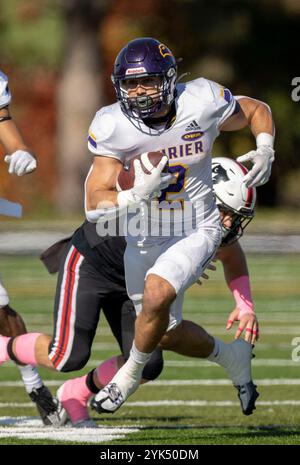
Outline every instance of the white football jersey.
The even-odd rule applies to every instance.
[[[193,224],[200,228],[203,221],[219,222],[219,214],[216,208],[212,187],[211,153],[214,141],[219,134],[219,126],[236,111],[236,101],[229,90],[214,82],[203,78],[199,78],[190,82],[177,84],[176,118],[171,127],[162,132],[152,131],[151,135],[143,132],[133,125],[123,113],[119,103],[104,107],[97,112],[89,129],[88,148],[93,154],[116,158],[124,163],[129,159],[144,152],[155,151],[162,151],[168,156],[170,171],[176,174],[177,182],[163,191],[158,204],[158,210],[166,210],[169,202],[177,201],[177,207],[185,209],[187,205],[192,205],[195,210],[193,214]],[[151,236],[144,241],[149,244]],[[173,217],[172,221],[175,225],[177,220]],[[164,220],[157,218],[161,224]],[[152,226],[154,215],[152,210]],[[156,239],[159,234],[155,233]]]
[[[11,98],[11,94],[8,85],[8,79],[6,75],[0,70],[0,108],[2,108],[10,104]]]

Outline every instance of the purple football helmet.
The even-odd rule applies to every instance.
[[[177,66],[176,61],[172,53],[164,44],[153,38],[146,37],[133,40],[128,43],[120,52],[115,60],[114,71],[111,78],[116,92],[117,98],[120,102],[122,110],[129,119],[138,120],[148,118],[152,116],[166,105],[171,105],[175,97],[175,88],[177,76]],[[150,76],[156,76],[161,78],[161,83],[158,90],[153,94],[129,98],[126,88],[123,84],[125,80],[139,78],[148,77]]]

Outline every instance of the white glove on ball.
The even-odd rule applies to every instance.
[[[146,174],[143,170],[141,166],[141,162],[138,160],[134,160],[135,179],[134,186],[131,190],[132,194],[140,199],[145,200],[149,200],[149,199],[160,195],[160,191],[166,188],[169,184],[173,178],[173,175],[169,173],[162,173],[165,166],[168,161],[168,157],[163,157],[157,166],[158,167],[153,168],[150,174]]]
[[[160,195],[162,190],[168,187],[169,183],[174,180],[174,175],[170,173],[162,173],[163,170],[168,161],[167,156],[164,156],[156,167],[153,168],[150,174],[147,174],[143,171],[140,160],[134,160],[135,180],[134,185],[131,189],[119,192],[118,195],[118,203],[120,207],[125,207],[131,204],[138,203],[149,200]]]

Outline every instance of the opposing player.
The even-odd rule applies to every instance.
[[[216,253],[215,258],[220,260],[223,265],[225,279],[229,288],[232,293],[236,303],[236,307],[230,314],[225,328],[230,329],[235,321],[239,322],[238,328],[235,334],[235,338],[239,338],[241,334],[245,331],[245,340],[253,344],[259,339],[259,329],[251,294],[249,275],[246,258],[242,248],[238,240],[243,234],[244,230],[253,218],[256,199],[256,189],[252,187],[247,188],[243,182],[243,178],[248,171],[242,164],[230,159],[223,157],[217,157],[212,159],[212,174],[214,190],[216,197],[216,202],[221,215],[222,227],[222,241],[221,246]]]
[[[36,159],[30,152],[12,118],[9,111],[9,105],[11,101],[11,96],[6,75],[0,71],[0,140],[8,154],[5,156],[5,160],[8,164],[8,170],[10,174],[16,174],[20,176],[27,174],[35,170],[37,165]],[[35,367],[28,365],[17,365],[19,369],[27,392],[33,402],[35,402],[44,424],[58,424],[58,407],[49,390],[45,386]],[[24,322],[20,315],[11,308],[9,304],[9,297],[0,279],[0,334],[7,336],[15,336],[23,334],[27,332]]]
[[[142,371],[158,343],[177,352],[184,344],[184,350],[192,349],[194,342],[182,324],[182,304],[184,292],[197,278],[214,255],[221,241],[221,231],[218,213],[212,192],[211,163],[210,155],[214,141],[221,131],[241,129],[248,125],[256,139],[257,149],[239,158],[240,162],[250,160],[255,164],[244,178],[247,187],[258,186],[268,181],[274,156],[273,143],[273,121],[268,105],[248,97],[235,99],[229,90],[216,83],[202,78],[183,84],[176,84],[177,66],[172,53],[165,45],[152,38],[143,38],[132,41],[123,48],[116,59],[113,76],[118,102],[98,111],[90,128],[89,148],[94,155],[93,168],[87,180],[86,211],[88,220],[94,221],[117,210],[141,205],[141,228],[138,235],[128,228],[125,262],[126,283],[129,296],[133,301],[138,315],[135,326],[135,338],[129,358],[109,384],[95,396],[93,407],[99,412],[114,412],[136,390],[140,382]],[[237,388],[243,412],[248,415],[254,410],[257,393],[251,378],[252,345],[240,339],[227,345],[203,332],[202,350],[197,352],[199,357],[206,358],[223,366]],[[164,151],[165,155],[156,169],[148,165],[150,175],[144,172],[139,161],[135,161],[135,182],[131,189],[116,193],[116,180],[126,159],[154,150]],[[159,210],[162,200],[174,200],[193,212],[190,217],[177,221],[170,217],[168,226],[174,233],[164,234],[166,223],[163,213],[154,215],[149,205],[158,192],[172,181],[162,172],[168,160],[171,171],[177,175],[177,182],[166,188],[154,206]],[[162,234],[151,234],[146,225],[157,222]],[[147,154],[141,159],[147,164]]]

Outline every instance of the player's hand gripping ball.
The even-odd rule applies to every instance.
[[[119,174],[116,185],[118,191],[126,190],[130,189],[134,186],[135,182],[135,174],[134,161],[139,159],[143,172],[146,174],[151,174],[152,170],[157,167],[159,163],[165,155],[160,152],[147,152],[132,158],[128,163],[126,163]],[[167,163],[161,173],[168,173],[169,164]]]

